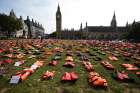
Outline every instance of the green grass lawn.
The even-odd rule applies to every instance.
[[[27,78],[27,80],[23,81],[16,85],[13,85],[9,84],[9,81],[10,77],[18,71],[20,71],[24,69],[24,67],[29,67],[35,62],[39,59],[41,59],[40,57],[44,56],[44,52],[40,53],[43,55],[35,55],[38,57],[34,58],[28,58],[31,54],[26,55],[24,58],[26,61],[23,65],[19,67],[14,67],[13,65],[15,64],[7,64],[3,66],[6,68],[7,68],[7,73],[2,77],[0,77],[0,93],[140,93],[140,78],[134,75],[135,82],[133,83],[126,83],[117,81],[112,78],[111,73],[115,72],[113,71],[107,70],[99,63],[102,61],[96,61],[94,60],[95,56],[91,56],[87,53],[84,53],[88,55],[90,61],[93,65],[96,72],[97,72],[103,77],[107,80],[108,86],[108,88],[107,89],[97,88],[92,87],[88,82],[88,72],[87,72],[79,59],[79,58],[75,53],[75,46],[73,46],[71,50],[73,51],[73,56],[76,67],[72,68],[63,67],[63,65],[65,61],[64,60],[66,57],[66,50],[65,48],[61,55],[62,58],[56,66],[49,66],[48,64],[54,56],[54,55],[49,56],[42,60],[46,61],[45,62],[44,66],[36,70],[32,75]],[[69,71],[73,71],[77,72],[79,77],[77,81],[75,82],[61,82],[61,78],[64,72],[67,72],[65,71],[71,72]],[[126,70],[119,65],[122,63],[132,63],[135,61],[132,59],[131,58],[129,62],[125,61],[123,56],[122,55],[119,57],[119,60],[114,62],[110,61],[109,62],[118,70]],[[89,47],[89,51],[99,57],[103,60],[108,60],[108,56],[107,52],[106,55],[99,54],[97,51],[103,52],[101,50],[93,47]],[[56,72],[54,78],[47,80],[42,80],[41,78],[43,73],[48,70],[50,71],[55,70]],[[51,50],[54,48],[53,47],[49,49]],[[12,59],[15,61],[18,59]],[[83,49],[82,47],[81,50]]]

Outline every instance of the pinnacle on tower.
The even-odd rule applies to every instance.
[[[117,26],[116,17],[115,12],[114,10],[114,14],[111,22],[111,27],[116,28]]]
[[[128,22],[127,20],[126,26],[128,26]]]
[[[114,12],[113,19],[116,20],[115,10]]]
[[[136,22],[134,18],[133,24],[134,26]]]
[[[80,29],[82,32],[82,23],[81,21]]]
[[[32,17],[32,22],[34,22],[34,19]]]
[[[29,16],[27,16],[27,20],[30,20]]]
[[[58,3],[58,10],[60,10],[60,7]]]
[[[135,22],[135,18],[133,22],[134,24]]]
[[[60,7],[58,3],[57,12],[60,13]]]
[[[56,15],[60,15],[61,17],[61,13],[59,3],[58,5]]]
[[[86,20],[86,22],[86,29],[88,25],[87,22]]]
[[[9,15],[14,18],[16,19],[16,16],[13,9],[12,8]]]
[[[20,20],[24,19],[22,17],[22,16],[20,16]]]

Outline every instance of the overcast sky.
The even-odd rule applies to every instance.
[[[21,14],[25,20],[27,16],[30,16],[31,20],[33,18],[41,23],[45,28],[46,33],[50,33],[54,31],[55,31],[56,23],[55,17],[58,4],[59,3],[62,15],[62,29],[67,28],[71,29],[72,28],[78,29],[82,21],[84,27],[87,20],[89,26],[109,26],[114,12],[114,10],[116,14],[117,24],[118,26],[122,26],[126,25],[127,20],[129,22],[127,23],[132,23],[135,18],[136,21],[140,21],[140,10],[139,12],[140,6],[140,0],[0,0],[0,12],[3,13],[9,14],[10,10],[13,8],[18,18]]]

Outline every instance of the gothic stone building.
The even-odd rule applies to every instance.
[[[26,20],[24,20],[21,15],[19,19],[22,23],[23,27],[22,29],[17,31],[13,33],[12,34],[13,37],[17,37],[28,38],[37,38],[44,37],[44,30],[43,26],[35,21],[35,23],[33,19],[31,20],[30,20],[28,15]],[[9,16],[14,17],[12,18],[18,19],[15,14],[13,10],[13,8],[10,12]]]
[[[123,35],[128,31],[126,31],[126,27],[124,26],[117,26],[116,16],[115,15],[115,11],[110,25],[111,26],[88,26],[86,21],[86,27],[82,28],[82,23],[79,30],[62,30],[62,17],[59,5],[58,6],[56,14],[56,26],[57,38],[66,39],[104,39],[109,40],[118,39],[122,39],[120,38],[124,36]]]
[[[23,21],[27,24],[28,27],[27,38],[37,38],[44,37],[44,30],[43,26],[35,21],[35,23],[33,19],[32,18],[32,22],[29,18],[29,17],[28,15],[26,20]]]

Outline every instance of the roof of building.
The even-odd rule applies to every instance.
[[[87,27],[89,32],[110,32],[114,31],[114,28],[109,26],[89,26]],[[124,31],[125,29],[125,27],[117,27],[117,29],[116,27],[117,31]]]
[[[44,30],[43,26],[41,25],[43,24],[40,24],[35,21],[36,22],[28,20],[24,20],[27,25],[29,22],[30,26],[33,26]]]

